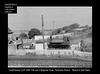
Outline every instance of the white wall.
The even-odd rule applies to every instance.
[[[42,36],[35,36],[35,40],[38,40],[43,38]],[[44,35],[44,39],[50,38],[50,36],[45,36]]]
[[[60,34],[51,36],[54,38],[58,36],[60,37],[65,36],[70,36],[74,34],[72,33],[68,33],[64,34]],[[35,36],[35,40],[43,39],[42,38],[42,36]],[[49,35],[45,35],[44,38],[45,39],[50,38],[50,36]]]

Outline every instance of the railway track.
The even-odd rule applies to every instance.
[[[77,67],[81,68],[79,67],[83,68],[83,67],[87,68],[91,68],[92,66],[92,62],[83,61],[79,61],[67,60],[8,60],[8,66],[12,66],[21,67],[25,66],[24,67],[30,66],[33,67],[39,66],[37,67],[46,67],[44,66],[48,67],[52,66],[51,67],[55,66],[62,67]]]
[[[69,68],[70,67],[83,68],[83,67],[87,68],[91,68],[92,66],[92,61],[88,60],[78,59],[70,57],[67,56],[66,58],[58,57],[60,58],[54,57],[50,58],[52,57],[43,57],[45,58],[41,57],[37,57],[39,58],[33,57],[16,57],[18,58],[12,57],[8,57],[8,67],[65,67]]]

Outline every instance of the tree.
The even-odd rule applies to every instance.
[[[19,38],[23,39],[27,39],[28,38],[27,34],[23,33],[22,32],[19,36]]]
[[[55,35],[60,33],[62,29],[60,28],[56,29],[56,30],[52,32],[52,35]]]
[[[8,29],[8,34],[12,34],[13,33],[11,29],[9,27]]]
[[[73,23],[75,24],[71,24],[69,27],[69,28],[74,29],[79,27],[79,24],[77,23]]]
[[[92,32],[91,32],[87,34],[87,37],[92,37]]]
[[[65,30],[69,27],[67,26],[65,26],[61,29],[64,30]]]
[[[74,23],[68,26],[65,26],[61,29],[66,31],[65,32],[65,33],[69,32],[73,32],[73,29],[78,28],[79,28],[79,24],[78,23]]]
[[[91,26],[85,25],[85,28],[89,28]]]
[[[37,28],[33,28],[29,31],[28,35],[31,40],[32,37],[33,39],[35,35],[41,35],[41,34],[40,30],[36,29]]]

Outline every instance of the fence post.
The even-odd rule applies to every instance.
[[[60,51],[58,51],[58,56],[60,59]]]

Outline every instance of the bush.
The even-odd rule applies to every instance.
[[[25,56],[36,56],[36,53],[32,53],[28,52],[28,54],[27,52]]]
[[[60,28],[56,29],[56,30],[52,32],[52,35],[55,35],[60,33],[61,32],[61,28]]]
[[[92,46],[85,46],[83,50],[85,52],[92,52]]]
[[[87,34],[87,37],[92,37],[92,32],[91,32]]]

